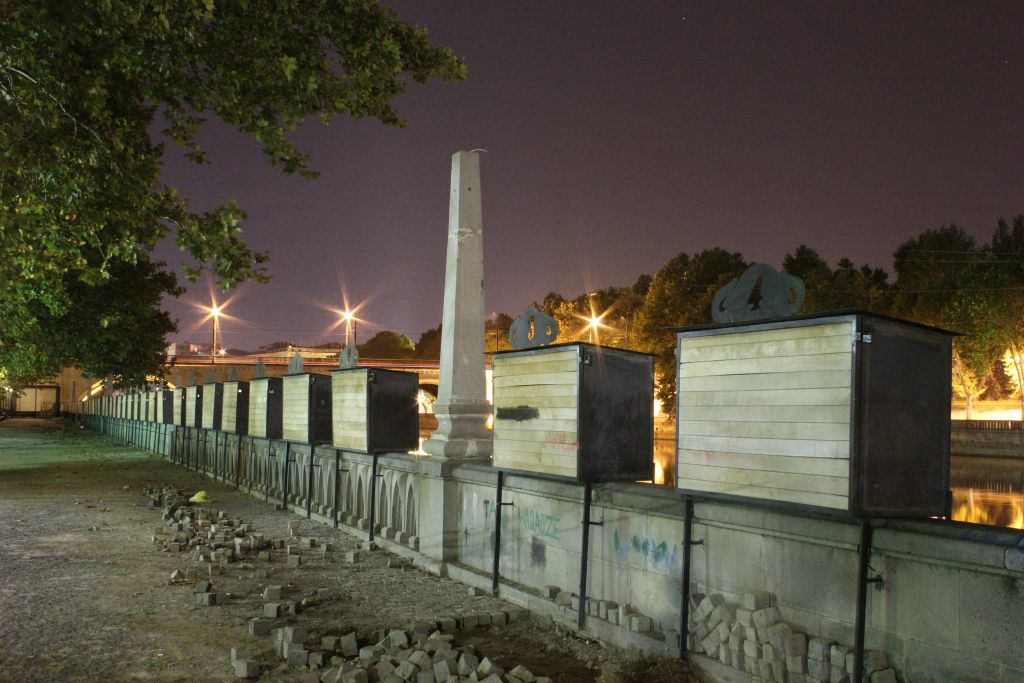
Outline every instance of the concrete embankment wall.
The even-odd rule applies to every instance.
[[[1024,426],[1021,422],[1003,421],[975,421],[953,420],[951,432],[951,454],[955,456],[980,456],[1024,459]]]
[[[948,522],[876,520],[871,568],[884,581],[868,588],[867,648],[887,652],[902,681],[1024,681],[1024,533]],[[852,521],[816,518],[757,506],[697,501],[694,510],[694,536],[692,590],[738,604],[749,591],[767,591],[784,620],[803,633],[853,646],[856,608],[858,525]],[[588,617],[586,630],[607,641],[672,656],[677,653],[682,579],[683,501],[674,491],[646,485],[618,484],[594,487],[591,534],[588,593],[597,611],[600,601],[612,601],[629,613],[651,618],[650,632],[635,631],[614,623],[614,618]],[[369,527],[371,455],[164,425],[135,425],[123,420],[92,418],[94,427],[131,440],[184,465],[233,484],[256,497],[287,504],[297,512],[331,524],[334,514],[352,533],[361,534]],[[481,587],[490,587],[495,531],[497,474],[489,465],[465,464],[405,454],[380,455],[374,503],[380,543],[388,549],[415,558],[420,566]],[[511,601],[574,624],[576,611],[549,598],[549,585],[571,594],[578,590],[581,564],[582,486],[506,474],[502,510],[500,593]],[[699,655],[694,659],[718,674],[724,669]],[[732,681],[745,675],[731,668]]]

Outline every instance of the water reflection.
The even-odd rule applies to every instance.
[[[956,521],[1024,529],[1024,460],[977,457],[952,457],[951,462],[951,481],[953,492],[952,518]]]

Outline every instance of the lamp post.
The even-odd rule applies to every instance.
[[[348,346],[350,334],[353,342],[357,347],[357,328],[358,320],[355,316],[352,311],[346,309],[341,314],[342,321],[346,323],[346,346]]]
[[[209,310],[213,321],[213,332],[211,352],[211,364],[215,363],[217,348],[217,340],[219,324],[219,319],[221,312],[221,306],[215,305]]]

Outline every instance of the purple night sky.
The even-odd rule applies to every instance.
[[[313,182],[284,176],[267,165],[257,145],[219,124],[208,124],[201,137],[214,165],[197,168],[170,150],[164,175],[203,209],[235,197],[249,214],[244,230],[251,247],[270,252],[273,282],[235,291],[222,326],[224,346],[248,348],[276,340],[319,344],[336,317],[325,307],[341,307],[341,282],[346,283],[352,303],[373,297],[360,311],[360,341],[384,328],[412,337],[441,322],[450,156],[459,149],[482,148],[486,308],[514,315],[551,290],[573,297],[591,288],[628,285],[679,253],[719,246],[779,266],[785,253],[806,242],[833,264],[842,257],[891,269],[894,248],[923,230],[954,222],[987,242],[998,218],[1024,213],[1024,4],[1017,2],[790,3],[463,2],[391,2],[403,19],[429,27],[433,43],[450,46],[468,63],[469,79],[459,84],[413,86],[396,104],[410,125],[399,131],[369,120],[337,120],[327,127],[313,121],[294,136],[322,176]],[[178,340],[209,341],[209,323],[196,330],[201,314],[188,303],[209,303],[209,284],[204,282],[167,307],[179,321]],[[183,260],[171,244],[156,253],[176,268]]]

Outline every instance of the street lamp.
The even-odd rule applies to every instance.
[[[346,347],[349,343],[349,337],[351,336],[354,344],[358,347],[357,336],[357,328],[358,320],[352,311],[347,309],[344,311],[340,312],[341,319],[346,325]]]
[[[216,362],[217,346],[217,339],[219,327],[219,318],[221,314],[221,307],[215,304],[209,309],[213,322],[213,332],[211,352],[211,364]]]

